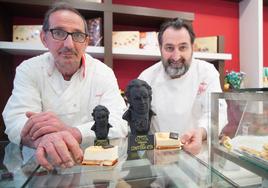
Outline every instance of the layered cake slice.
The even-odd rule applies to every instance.
[[[169,149],[178,148],[180,149],[182,145],[179,137],[177,133],[163,132],[158,132],[156,133],[155,134],[155,139],[156,149]]]
[[[91,146],[85,149],[84,156],[82,163],[84,165],[88,165],[107,166],[112,166],[117,163],[118,159],[118,146],[114,146],[108,145],[110,146]]]

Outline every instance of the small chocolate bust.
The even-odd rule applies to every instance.
[[[152,90],[150,86],[145,81],[137,79],[133,79],[135,80],[130,81],[128,85],[126,90],[125,95],[129,104],[129,109],[124,113],[123,118],[123,119],[127,120],[131,130],[132,135],[147,135],[150,129],[151,117],[156,114],[151,110]]]
[[[109,121],[109,113],[108,109],[105,106],[99,105],[95,107],[92,114],[93,117],[95,122],[91,129],[92,130],[95,132],[96,137],[98,140],[102,140],[107,139],[108,134],[109,132],[109,128],[113,127],[109,124],[108,119]]]

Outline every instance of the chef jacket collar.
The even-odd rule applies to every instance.
[[[82,79],[86,77],[86,58],[85,53],[82,57],[82,58],[81,62],[82,60],[81,67],[76,71],[79,72],[80,72],[80,78]],[[53,76],[52,75],[56,69],[56,67],[54,63],[54,59],[51,53],[50,56],[48,58],[49,64],[49,68],[48,66],[47,72],[49,76]]]

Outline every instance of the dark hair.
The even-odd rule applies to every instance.
[[[110,112],[109,111],[105,106],[99,105],[97,106],[93,109],[92,115],[93,117],[95,113],[102,111],[106,112],[109,116]]]
[[[85,31],[86,34],[90,33],[88,31],[87,23],[85,19],[80,13],[79,11],[74,8],[69,4],[64,2],[56,2],[58,3],[54,3],[46,13],[44,18],[43,25],[42,27],[43,31],[47,32],[48,31],[50,26],[49,25],[49,18],[51,14],[57,11],[62,10],[67,10],[72,12],[76,14],[81,17],[84,23]]]
[[[130,91],[132,88],[136,88],[145,87],[148,91],[150,99],[151,101],[152,97],[152,89],[150,85],[147,85],[149,84],[145,81],[139,79],[135,79],[131,80],[128,84],[125,92],[125,95],[129,101],[130,97]]]
[[[107,112],[106,113],[108,116],[110,113],[108,109],[104,106],[100,105],[98,105],[93,109],[92,116],[95,117],[95,114],[101,111]]]
[[[191,44],[193,44],[195,39],[195,34],[191,25],[187,23],[183,20],[179,18],[176,18],[168,20],[162,24],[159,31],[158,38],[159,46],[162,46],[162,40],[163,34],[165,30],[171,27],[177,30],[182,29],[180,28],[185,28],[188,32],[190,36],[191,40]]]

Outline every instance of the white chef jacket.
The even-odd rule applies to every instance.
[[[20,133],[28,118],[26,117],[25,112],[29,111],[40,112],[50,111],[55,113],[63,122],[70,126],[78,128],[82,136],[82,143],[85,143],[86,139],[95,138],[95,134],[91,129],[94,123],[93,118],[91,114],[96,105],[105,105],[110,112],[109,119],[109,123],[113,126],[109,131],[108,138],[121,137],[125,137],[128,132],[127,122],[121,118],[126,108],[124,101],[120,94],[116,78],[112,70],[103,63],[87,54],[84,57],[83,65],[72,77],[70,81],[65,81],[62,75],[57,69],[54,64],[53,56],[48,52],[25,61],[18,66],[16,70],[16,75],[14,81],[14,88],[2,114],[6,127],[5,132],[8,136],[9,140],[14,143],[20,144],[21,140]]]
[[[151,132],[166,131],[176,132],[182,134],[193,128],[202,127],[208,130],[210,115],[210,99],[209,92],[222,92],[219,79],[219,74],[213,65],[202,60],[192,59],[192,62],[188,71],[182,77],[175,79],[171,79],[166,73],[161,61],[157,63],[145,70],[140,74],[139,79],[146,81],[152,88],[152,109],[157,115],[152,117]],[[220,107],[222,112],[225,113],[220,120],[224,126],[227,123],[226,108],[227,110],[225,101],[221,101]]]

